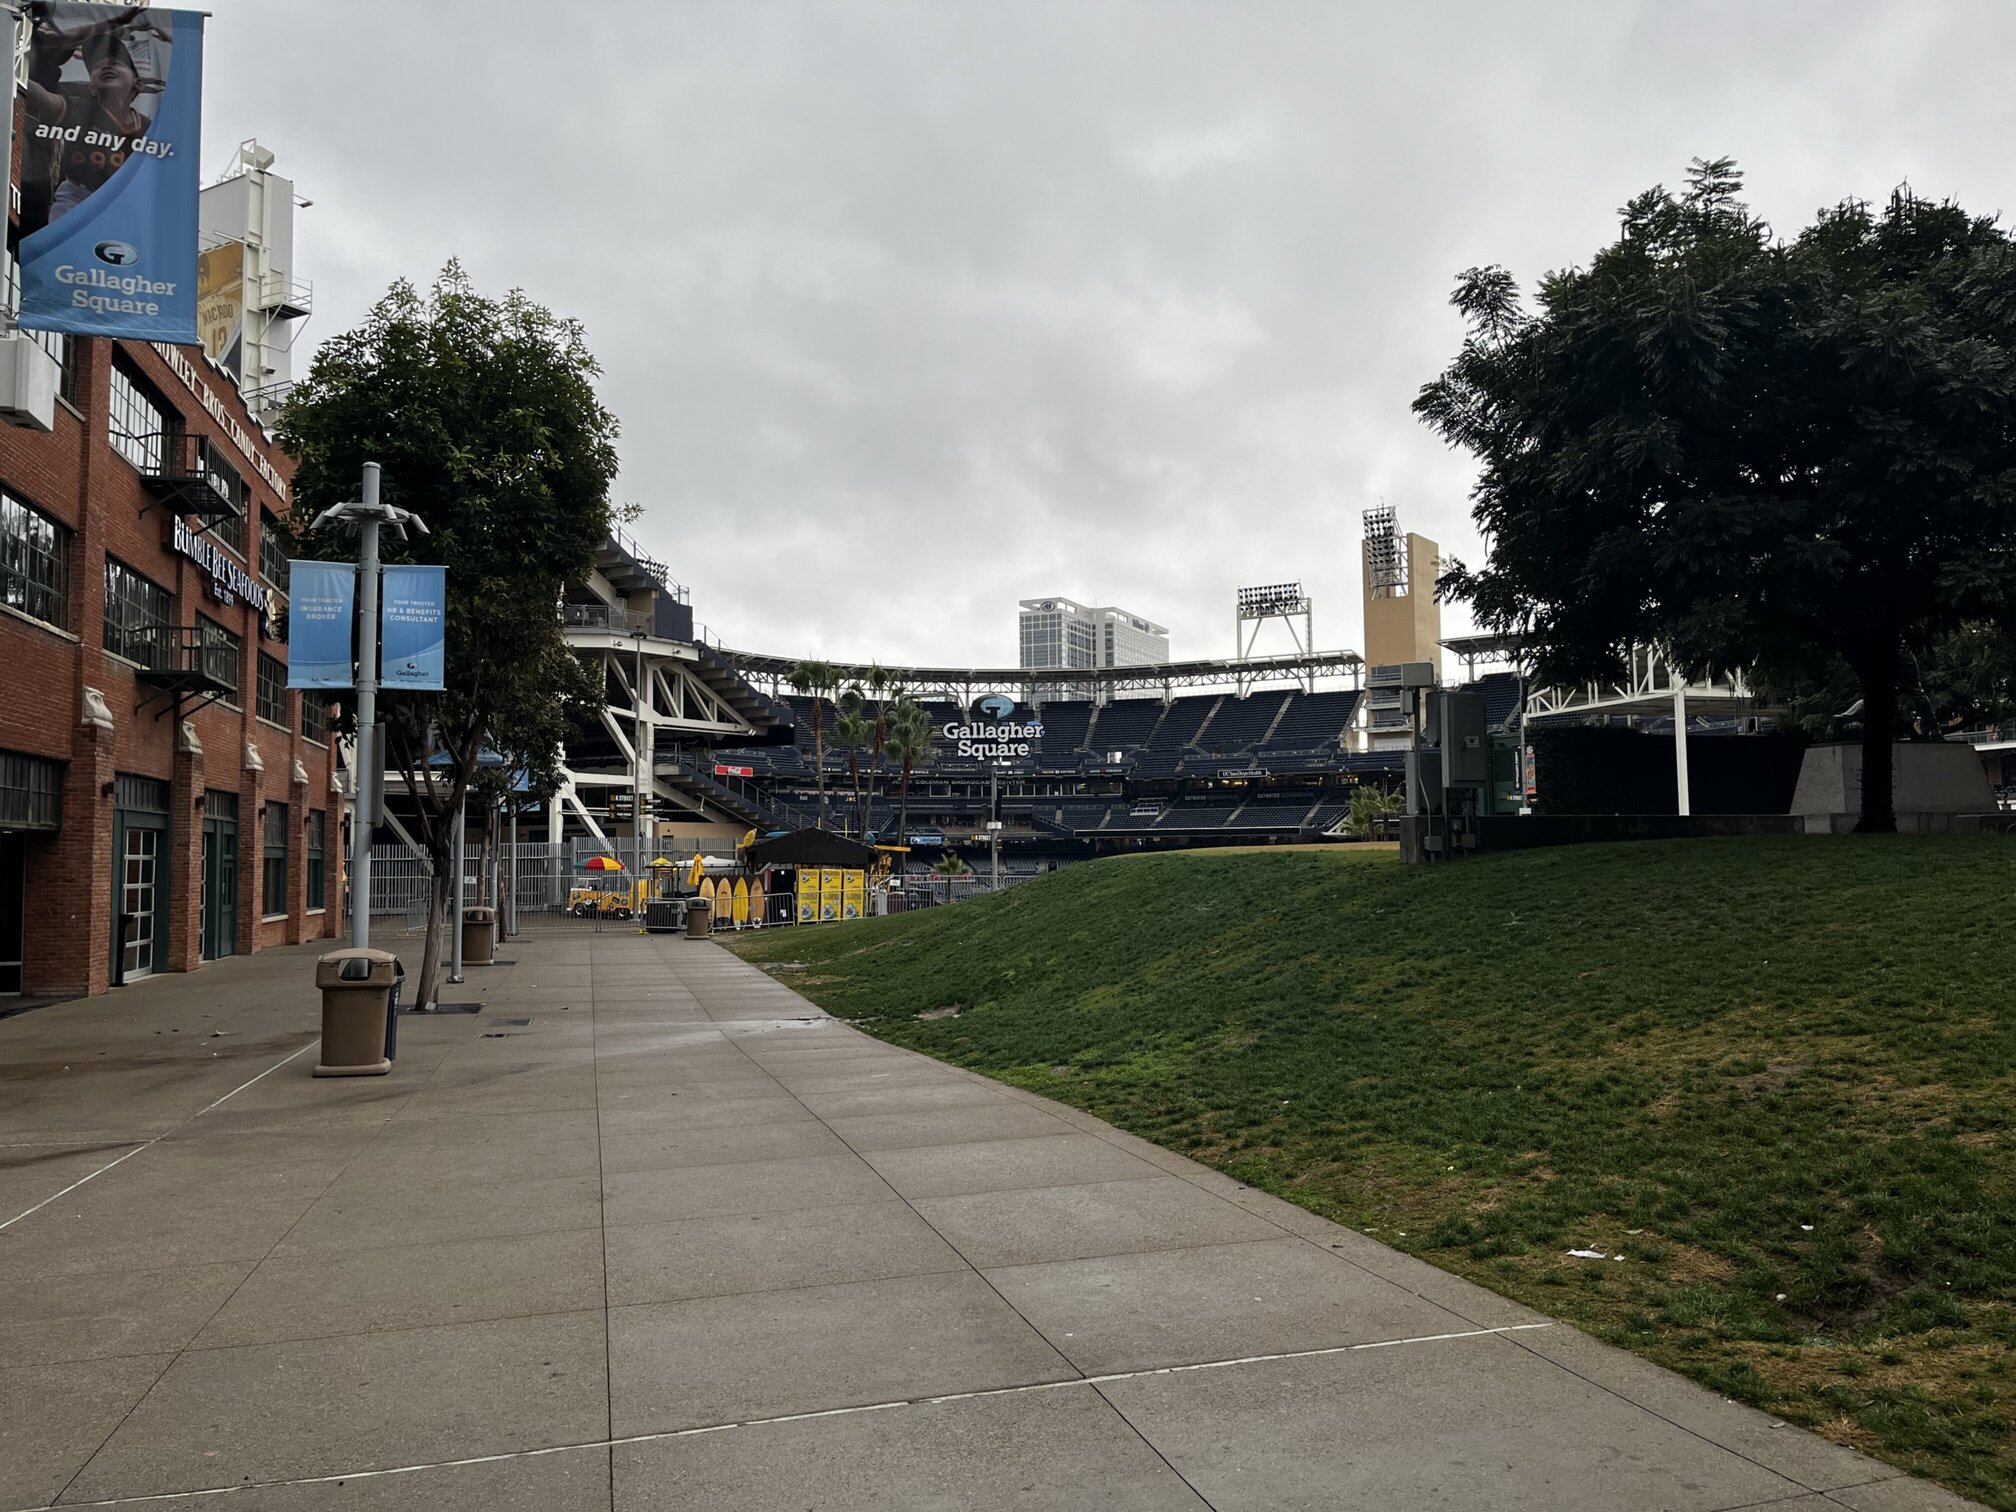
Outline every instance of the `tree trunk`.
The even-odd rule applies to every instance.
[[[911,773],[910,759],[906,756],[903,763],[901,782],[901,808],[897,843],[907,847],[909,843],[908,808],[908,789]]]
[[[872,815],[879,772],[879,763],[882,757],[885,737],[883,717],[879,705],[873,728],[873,740],[869,754],[869,771],[867,788],[868,798],[868,818],[864,819],[863,828],[864,837]]]
[[[1863,703],[1862,773],[1859,819],[1854,833],[1896,833],[1897,827],[1894,805],[1894,733],[1896,698],[1895,658],[1891,658],[1883,671],[1864,669],[1859,672]]]
[[[437,1005],[437,988],[442,942],[442,926],[448,911],[450,892],[448,865],[437,862],[430,889],[426,930],[413,1004],[416,1008],[431,1009]]]
[[[822,713],[817,695],[815,693],[813,715],[815,750],[815,779],[818,798],[818,828],[825,829],[827,820],[827,801],[823,755],[823,726]]]

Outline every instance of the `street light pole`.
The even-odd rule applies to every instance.
[[[647,762],[653,759],[647,743],[647,707],[650,701],[645,676],[644,650],[645,630],[640,626],[633,626],[636,643],[633,696],[633,748],[634,752],[633,811],[633,862],[637,870],[631,885],[644,878],[645,797],[647,790]]]
[[[375,703],[378,685],[380,566],[380,526],[388,526],[403,540],[409,526],[425,535],[428,528],[415,513],[380,501],[381,470],[379,463],[367,461],[362,465],[361,500],[334,505],[317,517],[310,529],[318,530],[328,523],[356,522],[360,532],[357,594],[359,613],[357,669],[354,682],[357,705],[355,821],[352,836],[352,940],[356,949],[369,947],[371,903],[371,837],[385,758],[377,739]]]
[[[380,465],[367,461],[362,468],[361,502],[357,512],[360,528],[359,575],[358,591],[360,614],[358,668],[355,681],[357,704],[357,739],[356,822],[353,828],[353,946],[361,950],[370,946],[371,854],[378,784],[382,781],[383,755],[376,748],[375,714],[379,601]]]
[[[462,932],[461,926],[465,901],[464,890],[467,802],[466,793],[456,815],[453,846],[452,910],[449,922],[452,951],[449,983],[456,984],[464,983]]]
[[[991,863],[990,868],[990,892],[998,894],[1000,878],[999,866],[1000,858],[999,852],[1001,827],[998,789],[999,775],[999,763],[990,763],[990,801],[989,830]]]

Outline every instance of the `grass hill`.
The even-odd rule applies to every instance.
[[[1360,852],[1162,855],[1089,863],[989,899],[882,920],[761,934],[736,948],[867,1031],[1064,1101],[1570,1321],[1715,1387],[2008,1510],[2016,1503],[2016,947],[2016,850],[2000,838],[1704,841],[1556,849],[1427,869]],[[1571,1259],[1569,1248],[1596,1248],[1625,1262]]]

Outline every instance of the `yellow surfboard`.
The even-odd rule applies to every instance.
[[[750,893],[746,879],[737,878],[734,886],[732,908],[732,919],[737,927],[745,926],[749,920]]]

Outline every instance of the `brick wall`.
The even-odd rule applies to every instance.
[[[257,577],[261,515],[285,516],[291,463],[253,422],[229,377],[191,348],[175,363],[147,344],[73,339],[73,404],[60,404],[51,434],[0,427],[0,486],[69,529],[67,623],[52,627],[0,610],[0,656],[10,696],[0,702],[0,747],[66,763],[61,830],[29,844],[24,987],[30,993],[67,994],[107,990],[114,912],[113,800],[105,791],[121,771],[171,783],[173,794],[164,861],[171,911],[159,945],[157,970],[198,967],[202,802],[205,786],[240,793],[239,949],[241,953],[339,932],[341,803],[330,791],[331,750],[300,735],[300,693],[287,694],[285,728],[256,716],[259,652],[286,661],[285,643],[269,639],[249,602],[220,603],[207,572],[171,547],[169,508],[153,499],[138,470],[111,445],[109,406],[114,361],[170,409],[184,431],[205,437],[243,478],[247,518],[243,567]],[[190,630],[199,612],[239,636],[238,694],[229,701],[179,710],[143,682],[133,664],[103,648],[105,565],[108,554],[172,593],[177,627]],[[288,913],[270,923],[261,917],[262,801],[290,804]],[[312,806],[327,812],[327,910],[307,916],[305,812]],[[239,444],[242,439],[278,474],[278,488]],[[87,703],[85,688],[100,690],[103,707]],[[274,591],[275,615],[284,624],[284,599]]]

